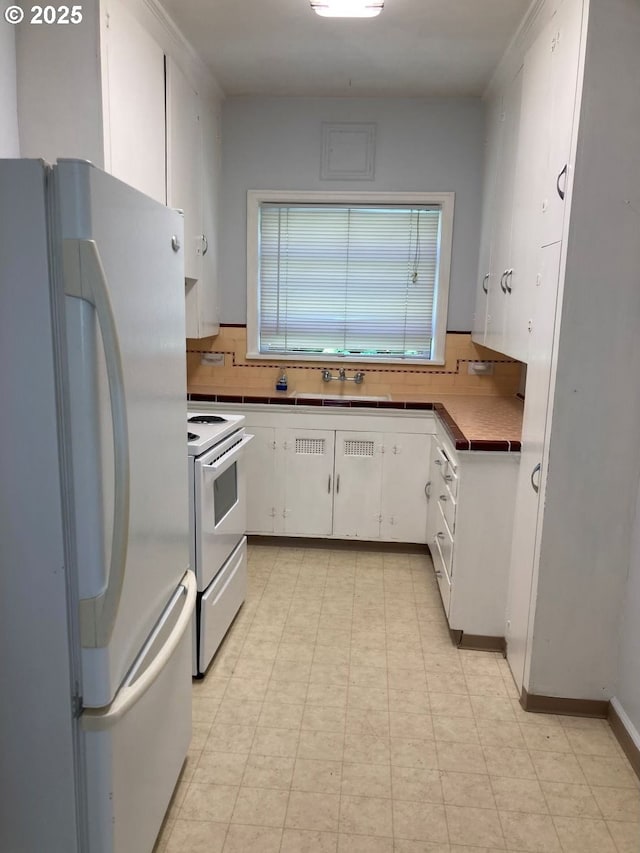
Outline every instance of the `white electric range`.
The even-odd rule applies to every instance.
[[[246,509],[246,479],[244,450],[253,437],[244,433],[244,415],[201,413],[189,413],[187,422],[188,437],[190,513],[190,555],[197,582],[197,597],[193,652],[193,675],[201,679],[246,596],[247,582]]]

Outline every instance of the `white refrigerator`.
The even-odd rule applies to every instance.
[[[195,581],[189,565],[186,431],[183,218],[84,161],[59,161],[53,168],[37,160],[0,160],[0,792],[0,851],[10,853],[150,853],[185,758],[191,735],[191,650]]]

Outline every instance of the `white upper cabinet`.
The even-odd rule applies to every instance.
[[[548,20],[532,42],[520,63],[515,63],[516,70],[492,95],[487,105],[488,125],[481,246],[473,337],[475,341],[523,362],[529,359],[529,341],[534,311],[538,248],[561,239],[564,213],[564,199],[569,183],[568,173],[580,42],[581,4],[566,0],[559,0],[557,8],[547,4]]]
[[[548,245],[561,239],[565,209],[565,199],[570,183],[569,169],[571,169],[570,157],[578,76],[582,14],[582,4],[563,0],[551,23],[547,37],[548,48],[551,57],[548,100],[547,105],[549,128],[549,141],[542,179],[542,205],[544,212],[542,223],[541,245]]]
[[[165,170],[165,110],[164,51],[120,1],[109,0],[104,23],[103,70],[103,102],[105,149],[105,169],[118,178],[162,203],[166,203]]]
[[[484,171],[483,203],[481,225],[481,236],[478,275],[476,285],[476,297],[472,336],[475,342],[485,346],[489,307],[489,290],[495,286],[495,271],[492,266],[495,252],[495,232],[499,168],[503,139],[503,110],[502,97],[497,97],[488,103],[486,121]]]
[[[219,216],[220,158],[220,92],[203,63],[199,61],[156,0],[100,0],[83,8],[83,23],[72,27],[21,27],[16,41],[17,91],[22,156],[54,161],[60,157],[86,159],[154,199],[185,211],[185,288],[187,337],[202,338],[219,332],[217,277],[217,231]]]
[[[202,140],[200,116],[200,98],[174,60],[167,57],[167,202],[170,207],[180,209],[184,212],[185,268],[185,279],[199,280],[202,275],[202,261],[206,238],[203,232],[202,167]]]
[[[507,300],[509,293],[509,278],[513,278],[514,270],[518,265],[512,254],[512,237],[514,194],[522,84],[522,69],[520,68],[504,93],[502,99],[502,129],[500,147],[500,159],[499,170],[496,182],[496,203],[494,211],[494,217],[489,284],[489,300],[487,326],[485,342],[488,347],[500,351],[504,341],[507,312]]]

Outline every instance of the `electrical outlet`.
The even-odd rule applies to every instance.
[[[468,374],[473,375],[493,375],[494,371],[494,364],[491,362],[468,362]]]
[[[206,353],[202,354],[201,360],[200,364],[208,366],[224,366],[224,353],[217,353],[213,352],[211,353]]]

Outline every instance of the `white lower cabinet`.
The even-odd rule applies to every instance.
[[[247,426],[256,438],[248,448],[249,483],[247,516],[249,533],[420,543],[426,543],[426,486],[429,468],[430,437],[424,422],[416,421],[421,433],[411,433],[350,429],[318,429],[295,426],[296,419],[304,419],[305,415],[285,414],[260,417],[255,413],[248,413]],[[335,424],[358,423],[358,416],[339,416]],[[433,422],[429,417],[427,423],[429,431]]]
[[[489,644],[499,648],[503,641],[514,504],[520,453],[455,451],[443,428],[432,437],[430,474],[427,489],[428,497],[427,538],[443,603],[451,631],[459,632],[459,642],[473,646]]]

